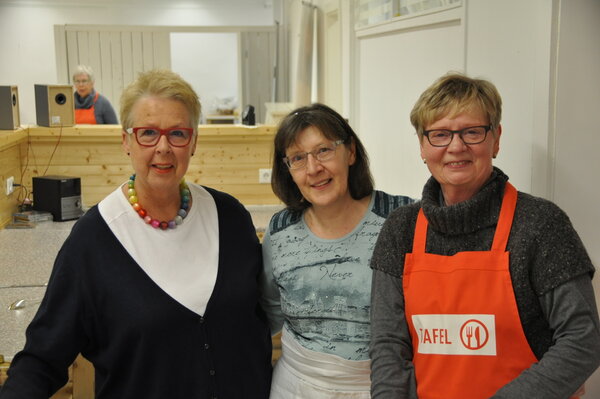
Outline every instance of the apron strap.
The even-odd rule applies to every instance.
[[[427,234],[428,222],[425,216],[422,208],[420,208],[417,218],[417,220],[415,228],[415,232],[413,240],[413,246],[412,253],[425,253],[425,248],[426,238]]]
[[[516,207],[517,197],[517,191],[513,185],[506,181],[505,190],[497,225],[491,250],[505,251],[513,220],[514,212]]]

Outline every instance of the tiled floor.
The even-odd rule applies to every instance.
[[[37,301],[41,299],[45,291],[45,285],[49,278],[54,260],[62,244],[67,237],[75,221],[65,222],[42,222],[32,229],[0,229],[0,353],[9,361],[22,348],[25,342],[25,330],[37,310]],[[273,213],[280,209],[280,206],[261,205],[247,206],[252,216],[257,232],[264,231]],[[18,310],[8,310],[9,305],[21,299],[30,300],[30,305]]]

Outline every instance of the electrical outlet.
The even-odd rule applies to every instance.
[[[269,169],[265,168],[266,169],[259,169],[259,183],[263,184],[267,184],[271,183],[271,179],[272,169],[268,168]]]
[[[12,176],[6,179],[6,195],[10,195],[14,190],[14,177]]]

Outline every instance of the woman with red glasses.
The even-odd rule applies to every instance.
[[[167,398],[268,398],[271,375],[271,339],[265,316],[258,305],[257,280],[262,267],[261,249],[250,215],[236,199],[224,193],[185,181],[184,177],[196,147],[200,105],[198,97],[190,85],[173,72],[155,70],[143,73],[123,92],[121,101],[122,139],[124,151],[130,156],[133,170],[130,179],[85,214],[76,224],[57,257],[43,302],[28,329],[26,346],[13,360],[0,398],[48,398],[68,381],[67,369],[79,352],[94,364],[96,398],[162,399]]]
[[[439,79],[420,96],[410,115],[419,139],[421,155],[431,174],[423,190],[421,201],[393,212],[383,227],[373,254],[371,373],[373,398],[466,399],[504,399],[527,398],[564,399],[579,395],[579,389],[600,363],[600,334],[598,316],[591,279],[594,267],[581,241],[564,212],[551,202],[516,190],[510,183],[507,175],[492,165],[500,150],[501,126],[501,99],[494,85],[487,81],[452,73]]]

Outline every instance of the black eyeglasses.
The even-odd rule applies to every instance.
[[[436,129],[424,131],[423,134],[428,140],[431,145],[437,147],[445,147],[449,145],[453,139],[454,135],[458,134],[461,139],[465,144],[470,145],[478,144],[482,142],[486,139],[488,131],[491,130],[491,125],[486,125],[482,126],[477,126],[469,127],[459,130]]]
[[[159,141],[161,136],[165,135],[169,144],[175,147],[186,147],[190,142],[194,132],[194,128],[185,128],[179,127],[166,129],[162,129],[150,127],[134,127],[126,129],[127,134],[134,134],[137,142],[140,146],[149,147],[155,146]]]
[[[339,145],[344,143],[344,140],[338,140],[333,142],[329,145],[323,145],[318,147],[312,151],[308,152],[294,154],[288,157],[283,158],[284,163],[288,166],[289,169],[300,169],[306,167],[308,160],[308,154],[312,155],[314,158],[320,162],[326,161],[332,158],[335,154],[336,149]]]

